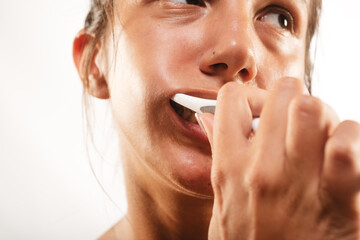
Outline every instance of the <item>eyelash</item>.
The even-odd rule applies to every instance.
[[[205,1],[201,0],[176,0],[176,1],[174,0],[174,2],[176,2],[184,4],[197,6],[204,7],[206,6]]]
[[[270,24],[277,28],[292,32],[294,31],[295,21],[293,16],[289,11],[282,7],[275,5],[271,5],[262,10],[259,17],[257,17],[257,20],[264,21],[265,21],[266,16],[270,15],[271,14],[279,14],[279,18],[277,19],[278,21],[285,20],[286,20],[287,26],[284,25],[280,23],[279,26],[274,26],[274,24],[268,23]]]

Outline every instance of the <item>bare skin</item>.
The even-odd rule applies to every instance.
[[[348,121],[340,123],[332,110],[318,99],[303,94],[302,82],[291,78],[278,81],[263,105],[244,87],[228,84],[221,89],[218,98],[219,103],[215,117],[209,114],[199,116],[209,137],[213,151],[212,183],[215,197],[214,210],[210,226],[209,239],[352,239],[359,239],[358,210],[356,204],[356,195],[359,189],[359,180],[358,162],[360,158],[360,128],[358,123]],[[256,115],[261,111],[261,123],[254,137],[249,140],[252,116]],[[234,109],[231,118],[225,115],[230,109]],[[237,121],[241,116],[242,122]]]
[[[115,43],[109,29],[106,37],[100,41],[91,64],[89,94],[102,99],[109,99],[118,129],[129,209],[126,217],[105,234],[101,239],[237,239],[241,236],[245,239],[357,239],[357,211],[353,206],[354,197],[358,190],[356,181],[358,177],[357,162],[360,158],[360,126],[352,122],[338,123],[337,117],[325,104],[309,96],[304,96],[305,47],[309,1],[287,0],[231,0],[189,4],[167,0],[133,1],[125,0],[116,6]],[[215,116],[200,115],[211,146],[198,124],[186,130],[169,104],[169,100],[177,92],[208,98],[218,98],[219,104]],[[84,78],[82,66],[89,40],[92,36],[81,31],[74,41],[74,59],[81,78]],[[249,141],[251,117],[261,115],[260,131]],[[334,226],[343,223],[345,218],[350,223],[334,233]],[[313,229],[318,225],[322,229],[315,234]],[[320,189],[322,194],[322,199],[317,199]]]

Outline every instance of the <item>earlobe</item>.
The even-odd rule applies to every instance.
[[[84,29],[78,33],[74,40],[73,47],[73,56],[74,62],[80,77],[87,92],[93,96],[102,99],[109,99],[109,91],[106,79],[96,64],[95,60],[99,52],[100,47],[101,47],[100,43],[96,44],[92,54],[88,68],[88,76],[86,76],[86,60],[88,52],[90,49],[92,41],[95,38],[90,34],[86,33]]]

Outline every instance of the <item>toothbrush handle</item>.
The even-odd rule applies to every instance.
[[[257,131],[260,120],[260,118],[254,118],[252,121],[252,129],[255,133]]]
[[[214,114],[215,113],[216,105],[217,101],[215,100],[205,99],[191,96],[184,94],[178,93],[180,94],[175,94],[172,98],[172,100],[179,104],[188,108],[195,112],[200,113],[205,113],[205,112]],[[256,132],[260,119],[258,118],[254,118],[252,122],[252,129],[255,133]]]

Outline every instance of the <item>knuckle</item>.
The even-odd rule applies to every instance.
[[[290,77],[286,77],[279,79],[275,84],[275,88],[280,89],[278,90],[285,89],[302,89],[304,86],[304,84],[302,80],[296,78]]]
[[[220,89],[218,93],[218,100],[219,98],[221,99],[225,97],[234,93],[235,92],[233,91],[239,87],[239,84],[235,82],[229,82],[225,84],[220,88]]]
[[[360,158],[360,124],[353,121],[348,120],[339,124],[332,137],[331,137],[326,145],[326,152],[330,158],[340,163],[345,164],[351,165],[355,164],[355,161]]]
[[[358,144],[343,138],[337,137],[338,138],[334,138],[330,139],[326,146],[326,151],[330,159],[336,163],[338,165],[346,166],[350,166],[354,164],[354,160],[358,154],[359,148]]]
[[[252,192],[259,196],[277,196],[282,194],[288,188],[289,182],[285,181],[286,175],[282,170],[278,171],[275,169],[270,170],[268,165],[261,164],[262,161],[254,161],[258,164],[254,164],[249,170],[245,176],[245,182],[248,189]]]
[[[281,188],[276,184],[272,181],[269,181],[266,176],[263,175],[258,173],[253,173],[248,176],[245,186],[246,191],[253,194],[254,197],[263,199],[264,198],[277,196],[280,191]]]
[[[221,169],[217,168],[213,168],[212,171],[211,176],[211,180],[212,186],[216,192],[217,189],[218,190],[225,185],[226,179],[226,174]]]
[[[301,95],[296,97],[295,97],[293,101],[293,106],[295,113],[299,117],[311,117],[318,118],[322,117],[325,111],[325,107],[323,103],[317,98],[310,96],[305,95]]]
[[[250,191],[258,193],[262,195],[268,195],[272,193],[275,193],[280,187],[277,181],[274,179],[269,178],[269,177],[264,170],[259,168],[260,169],[255,169],[249,173],[246,180],[246,184],[250,190]]]
[[[354,138],[358,138],[359,140],[360,136],[360,124],[354,121],[350,120],[347,120],[341,123],[341,125],[345,128],[351,129],[351,131],[354,136]]]
[[[268,186],[269,182],[265,179],[264,175],[259,172],[261,171],[252,171],[247,177],[247,183],[250,189],[254,191],[258,191],[261,190],[266,189],[270,186]]]
[[[236,82],[228,82],[222,86],[218,93],[218,100],[223,101],[228,99],[233,101],[234,98],[239,98],[244,97],[244,91],[245,91],[250,88],[247,86],[242,85]]]

